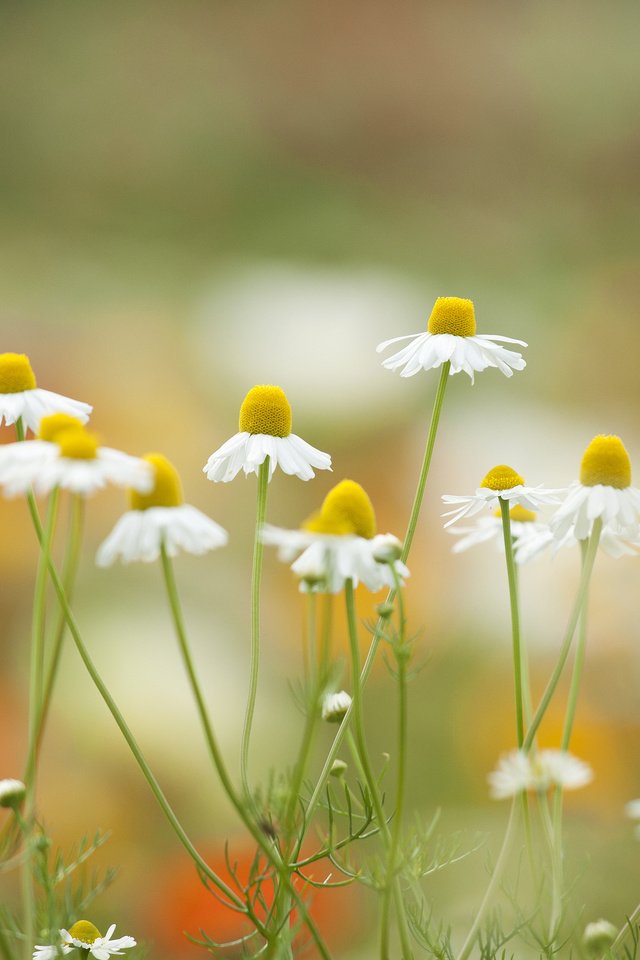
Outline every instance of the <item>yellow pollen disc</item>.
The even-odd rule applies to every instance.
[[[82,428],[83,424],[79,419],[70,415],[61,413],[44,416],[40,421],[37,438],[51,443],[59,432],[73,428]]]
[[[179,507],[183,502],[182,486],[179,474],[171,462],[160,453],[149,453],[142,458],[150,463],[154,469],[155,481],[153,490],[148,494],[142,494],[134,490],[130,490],[130,502],[132,510],[144,510],[154,507]]]
[[[463,337],[474,336],[476,332],[476,325],[473,301],[456,297],[438,297],[435,303],[428,322],[428,332],[432,334],[449,334]]]
[[[265,434],[280,437],[286,437],[291,433],[292,417],[290,405],[284,392],[280,387],[271,385],[256,385],[248,392],[241,406],[239,420],[239,428],[241,432],[247,432],[251,434]]]
[[[481,488],[486,488],[498,491],[512,488],[519,485],[524,485],[525,479],[508,466],[503,464],[495,467],[485,476],[480,485]]]
[[[101,934],[94,924],[89,921],[83,920],[79,920],[72,925],[68,932],[71,938],[81,941],[87,944],[93,944],[97,938],[101,938]]]
[[[0,393],[16,393],[36,389],[36,379],[27,356],[23,354],[5,353],[0,355]]]
[[[580,475],[580,481],[584,486],[605,485],[620,489],[630,486],[631,482],[631,470],[630,459],[625,447],[619,437],[614,435],[597,435],[590,443],[585,451],[581,462]]]
[[[345,517],[323,516],[322,511],[317,511],[302,523],[302,529],[310,532],[331,535],[336,535],[341,536],[348,535],[353,533],[353,524]]]
[[[320,529],[316,528],[317,532],[335,533],[340,535],[353,534],[368,539],[374,538],[376,531],[376,523],[375,514],[371,501],[362,487],[356,482],[346,479],[337,484],[327,495],[324,500],[321,508],[319,522]]]
[[[81,427],[71,427],[57,432],[55,436],[55,441],[60,448],[62,457],[71,459],[88,460],[96,458],[98,446],[98,436],[85,430]]]
[[[510,519],[514,521],[523,523],[530,522],[534,522],[536,519],[536,512],[527,509],[519,504],[510,509]]]

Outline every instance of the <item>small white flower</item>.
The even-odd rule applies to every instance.
[[[18,805],[25,796],[26,788],[24,783],[16,779],[9,778],[0,780],[0,807],[14,807]]]
[[[580,481],[571,485],[564,501],[550,522],[552,529],[558,540],[571,533],[577,540],[583,540],[590,536],[594,521],[599,518],[615,532],[628,540],[637,540],[640,536],[640,490],[631,486],[631,468],[629,456],[620,438],[613,435],[595,436],[586,449],[581,462]]]
[[[534,487],[526,486],[523,478],[507,465],[498,465],[488,473],[473,495],[462,496],[454,495],[443,495],[442,499],[445,504],[455,504],[455,508],[442,514],[446,517],[452,517],[443,525],[447,528],[464,517],[472,517],[486,507],[495,508],[500,505],[500,500],[508,502],[510,510],[519,505],[529,511],[535,511],[542,505],[557,502],[557,492],[546,489],[541,485]]]
[[[499,345],[504,342],[527,346],[526,342],[496,335],[477,335],[474,308],[472,300],[455,297],[438,297],[429,318],[427,332],[393,338],[378,345],[377,352],[381,352],[392,344],[407,340],[411,341],[398,352],[382,362],[384,367],[393,370],[402,368],[400,376],[410,377],[422,370],[437,368],[447,361],[451,362],[450,375],[463,371],[468,374],[473,384],[475,372],[492,367],[498,368],[506,377],[511,377],[514,370],[522,370],[527,365],[521,354]]]
[[[361,486],[350,480],[343,480],[328,493],[319,512],[303,530],[285,530],[265,524],[261,534],[263,543],[279,547],[279,557],[286,562],[299,555],[290,567],[300,580],[300,590],[305,591],[336,593],[343,589],[347,580],[351,580],[356,587],[362,581],[371,592],[395,586],[394,571],[401,583],[409,574],[407,567],[398,559],[392,563],[380,562],[379,558],[390,556],[391,551],[397,551],[397,538],[390,534],[375,536],[375,516],[371,502]]]
[[[97,960],[109,960],[109,956],[122,954],[124,950],[136,946],[136,940],[129,935],[112,940],[116,925],[112,924],[103,938],[98,929],[90,921],[80,920],[73,924],[70,930],[60,929],[60,943],[56,945],[36,945],[33,955],[33,960],[53,960],[59,953],[66,954],[76,948],[86,950]]]
[[[618,929],[611,923],[604,919],[587,924],[584,931],[583,938],[583,943],[591,956],[598,960],[603,957],[608,949],[614,942],[618,934]]]
[[[336,723],[340,723],[343,719],[350,707],[352,702],[351,696],[345,691],[340,691],[326,696],[323,703],[322,710],[322,719],[329,722]]]
[[[89,405],[37,387],[36,379],[27,356],[23,354],[5,353],[0,355],[0,425],[4,422],[10,425],[21,419],[26,429],[37,432],[42,416],[58,413],[65,413],[75,417],[85,424],[93,408]]]
[[[146,493],[131,491],[132,508],[121,517],[110,534],[98,549],[96,560],[98,566],[110,566],[120,557],[125,564],[134,561],[152,562],[158,559],[163,543],[168,556],[176,556],[181,549],[196,556],[225,545],[228,540],[228,534],[223,528],[196,508],[183,502],[181,482],[175,467],[162,454],[148,454],[143,459],[152,471],[152,488]]]
[[[528,754],[521,750],[514,750],[500,758],[496,770],[487,775],[492,799],[502,799],[514,796],[523,791],[547,791],[552,784],[567,790],[577,789],[590,783],[593,778],[592,770],[588,764],[565,751],[557,750],[544,750]]]
[[[546,524],[536,524],[536,529],[532,529],[520,537],[515,544],[515,560],[520,564],[528,562],[550,547],[554,557],[562,548],[571,548],[577,546],[579,542],[570,530],[560,540],[555,536],[550,525]],[[608,525],[604,525],[602,529],[598,547],[613,558],[618,559],[623,556],[638,556],[640,549],[640,543],[635,543],[617,532]]]
[[[268,385],[258,385],[250,390],[242,404],[240,414],[239,431],[210,456],[203,470],[209,480],[216,482],[230,482],[242,469],[246,475],[253,472],[257,475],[262,464],[269,456],[269,481],[278,465],[285,474],[294,475],[303,480],[309,480],[315,476],[313,468],[331,470],[331,457],[313,447],[291,431],[291,409],[285,394],[279,387]]]
[[[63,422],[62,428],[56,428],[57,422],[72,419],[61,414],[43,418],[40,436],[48,438],[7,444],[0,447],[0,484],[5,495],[9,497],[27,493],[32,487],[36,494],[46,495],[57,487],[78,494],[88,495],[105,487],[107,483],[144,490],[149,489],[152,479],[150,467],[140,459],[110,448],[98,446],[97,438],[79,425],[71,426]]]
[[[57,946],[51,945],[36,945],[33,954],[33,960],[53,960],[61,954],[67,954],[73,951],[74,947],[66,943],[61,943]],[[61,930],[61,935],[66,932]]]
[[[448,527],[448,533],[459,538],[452,548],[452,552],[460,553],[482,543],[495,540],[499,549],[504,550],[503,527],[501,514],[498,510],[493,516],[479,516],[473,526]],[[536,541],[546,533],[553,540],[547,524],[536,520],[536,514],[519,505],[510,508],[510,526],[516,561],[523,562],[519,557],[519,551],[521,544],[527,544],[533,537]]]

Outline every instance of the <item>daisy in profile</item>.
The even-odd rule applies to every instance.
[[[184,503],[180,478],[174,466],[162,454],[152,453],[143,458],[151,467],[153,475],[153,487],[148,493],[141,493],[134,489],[130,491],[131,509],[123,515],[97,552],[96,563],[103,567],[111,565],[119,558],[125,563],[135,561],[152,562],[159,558],[162,544],[169,556],[174,557],[180,550],[198,555],[225,545],[228,539],[226,531],[215,522],[193,506]]]
[[[397,352],[383,361],[383,367],[393,370],[400,370],[400,376],[410,377],[422,370],[437,368],[450,361],[450,375],[465,371],[473,384],[475,372],[492,367],[498,368],[505,376],[511,377],[514,370],[522,370],[527,365],[521,354],[499,345],[503,343],[511,343],[527,347],[526,342],[496,335],[477,334],[474,307],[472,300],[456,297],[438,297],[435,303],[428,321],[426,332],[393,338],[380,343],[376,350],[380,353],[391,345],[406,340],[411,341]]]
[[[348,479],[340,482],[327,494],[319,512],[313,515],[300,530],[287,530],[267,525],[262,530],[263,543],[279,547],[279,558],[287,562],[298,556],[290,568],[300,578],[300,590],[335,593],[341,591],[349,578],[356,587],[361,580],[372,593],[395,584],[394,573],[401,580],[410,574],[407,568],[400,560],[401,542],[391,534],[376,535],[376,521],[373,506],[367,494],[358,483]]]
[[[32,487],[36,494],[46,495],[57,487],[77,494],[89,495],[111,483],[144,491],[151,487],[153,480],[149,465],[140,459],[110,448],[99,446],[96,435],[86,430],[77,419],[66,414],[57,413],[42,418],[36,439],[3,445],[0,449],[0,486],[7,497],[27,493]]]
[[[26,429],[36,433],[43,416],[56,413],[66,413],[85,423],[89,418],[93,408],[89,405],[37,387],[36,379],[28,358],[25,354],[5,353],[0,355],[0,424],[12,425],[20,419]]]
[[[498,547],[504,550],[502,516],[499,508],[491,515],[477,518],[474,526],[463,526],[449,527],[447,532],[459,538],[451,550],[455,553],[461,553],[475,546],[492,540],[496,540]],[[532,537],[536,537],[536,542],[546,536],[552,541],[552,535],[547,524],[537,520],[537,513],[517,504],[510,509],[511,533],[516,551],[521,543],[527,543]]]
[[[240,470],[258,475],[260,467],[269,456],[269,481],[278,465],[285,474],[294,475],[305,481],[315,476],[314,469],[331,469],[331,457],[313,447],[291,431],[292,421],[291,408],[284,392],[280,387],[271,385],[259,385],[253,387],[246,396],[241,406],[239,420],[239,431],[210,456],[203,470],[209,480],[216,482],[227,482],[233,480]]]
[[[588,764],[565,751],[548,749],[528,754],[521,750],[514,750],[500,758],[496,769],[488,775],[490,794],[493,799],[502,799],[514,796],[523,791],[545,792],[552,786],[558,786],[565,790],[578,789],[590,783],[593,778],[593,772]]]
[[[630,540],[637,540],[640,536],[640,490],[631,486],[631,467],[629,455],[620,438],[614,435],[597,435],[588,445],[582,458],[579,481],[571,485],[564,501],[550,522],[555,537],[561,539],[569,534],[581,541],[590,536],[594,521],[599,518],[615,532]]]
[[[79,920],[68,930],[60,929],[60,943],[56,945],[36,945],[33,954],[33,960],[55,960],[59,952],[66,954],[77,948],[85,951],[97,960],[109,960],[109,956],[122,954],[124,950],[136,946],[136,940],[130,936],[126,936],[111,940],[116,927],[113,923],[104,938],[92,922],[85,920]]]
[[[473,516],[486,507],[494,508],[499,507],[501,500],[508,502],[511,510],[518,505],[529,511],[536,511],[542,504],[557,503],[558,498],[555,491],[547,490],[541,485],[534,487],[527,487],[523,477],[510,467],[503,464],[495,467],[486,475],[473,495],[464,496],[452,495],[442,495],[445,504],[455,504],[454,509],[443,514],[443,516],[452,518],[445,523],[445,529],[462,518]]]

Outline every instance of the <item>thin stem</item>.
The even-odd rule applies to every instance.
[[[259,468],[253,559],[251,593],[251,654],[249,691],[242,734],[241,749],[241,778],[246,797],[251,797],[248,776],[248,767],[250,740],[257,695],[260,653],[260,591],[264,545],[261,538],[261,532],[265,517],[269,475],[269,459],[268,455]]]
[[[585,658],[587,633],[587,602],[586,600],[580,615],[577,644],[570,689],[564,726],[561,749],[566,752],[569,747],[575,716],[578,696]],[[587,544],[581,540],[582,569],[586,561]]]
[[[522,696],[522,679],[520,633],[520,627],[517,588],[509,508],[509,501],[499,497],[502,520],[504,542],[509,589],[512,633],[516,713],[516,723],[518,748],[522,747],[524,736],[523,701]]]
[[[558,934],[562,913],[563,866],[562,813],[562,792],[561,787],[557,785],[553,803],[553,819],[550,826],[552,871],[552,904],[549,928],[549,938],[552,944]]]
[[[494,869],[492,876],[479,909],[459,954],[457,960],[467,960],[473,947],[478,931],[483,920],[487,908],[499,884],[505,865],[512,837],[513,830],[516,819],[517,797],[513,798],[510,814],[502,845]]]
[[[523,748],[529,751],[544,715],[556,689],[569,652],[579,617],[587,601],[589,585],[602,528],[602,518],[596,518],[586,551],[578,593],[572,610],[558,660],[525,738]]]

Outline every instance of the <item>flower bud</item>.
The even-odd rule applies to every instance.
[[[16,809],[24,798],[26,791],[25,783],[15,779],[4,779],[0,781],[0,806],[8,808],[10,807]]]
[[[398,538],[390,534],[377,537],[377,542],[373,553],[373,557],[376,562],[383,564],[392,564],[400,559],[402,552],[402,544]]]
[[[330,775],[336,778],[340,778],[344,776],[349,766],[343,760],[339,759],[335,759],[330,770]]]
[[[587,924],[583,936],[583,942],[585,947],[590,955],[595,958],[601,958],[616,939],[618,932],[617,928],[608,921],[603,919]]]
[[[332,723],[341,723],[351,704],[352,700],[351,696],[343,690],[336,693],[327,695],[324,700],[322,710],[322,719]]]

